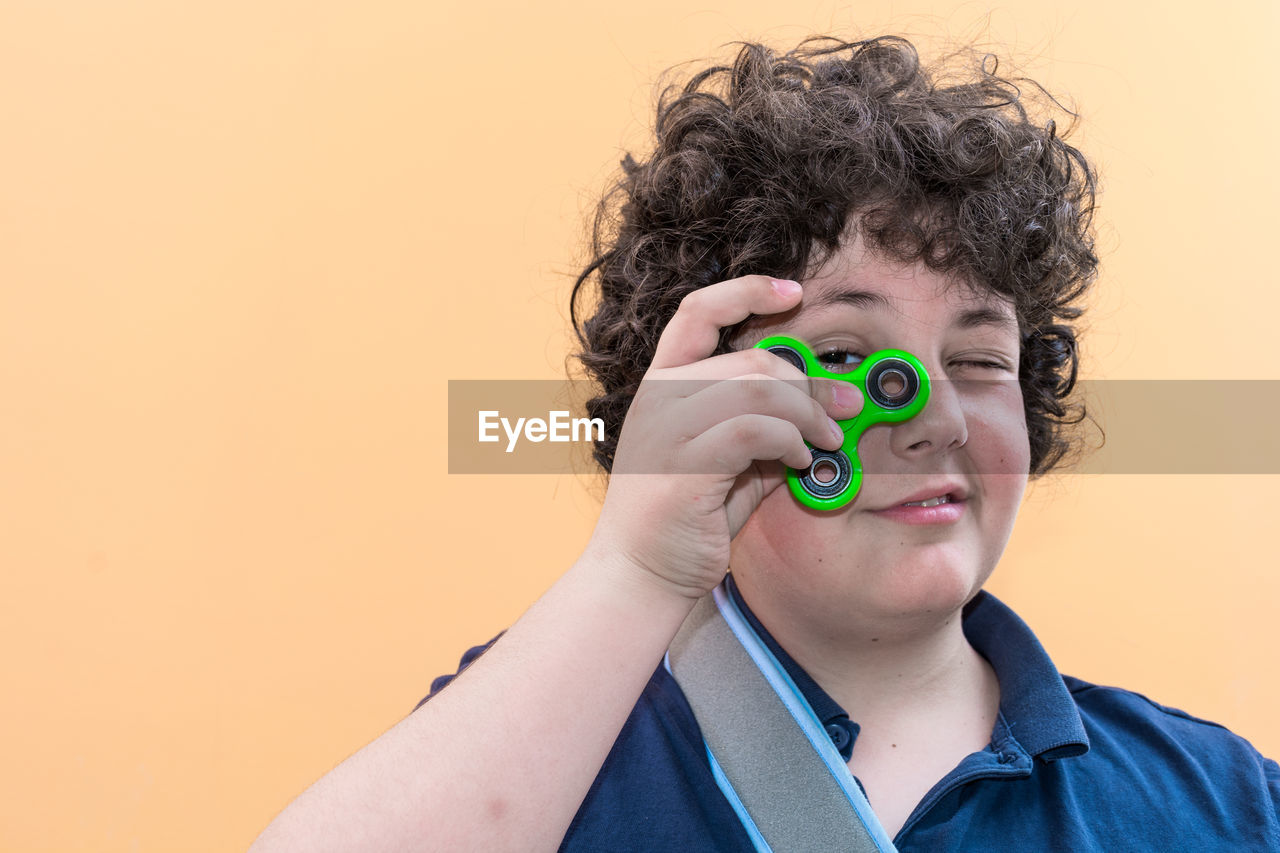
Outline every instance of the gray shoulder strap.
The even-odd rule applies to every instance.
[[[759,833],[774,853],[850,851],[854,853],[879,853],[880,848],[804,732],[723,618],[711,594],[698,603],[669,648],[669,665],[694,712],[706,744]]]

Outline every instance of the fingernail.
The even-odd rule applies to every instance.
[[[856,389],[851,383],[840,381],[835,381],[833,389],[833,399],[836,405],[846,409],[850,409],[857,405],[859,395]]]
[[[772,286],[775,292],[781,296],[786,297],[791,297],[801,292],[801,287],[799,283],[791,280],[787,280],[771,279]]]
[[[844,438],[844,431],[834,419],[828,418],[830,426],[833,436],[843,444]]]

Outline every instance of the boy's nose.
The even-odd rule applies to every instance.
[[[931,396],[925,408],[915,417],[893,427],[890,444],[894,452],[907,457],[953,449],[964,445],[968,439],[966,417],[954,382],[946,379],[934,379],[931,385]]]

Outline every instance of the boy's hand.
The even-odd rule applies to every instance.
[[[687,596],[698,598],[720,582],[728,566],[730,542],[765,496],[785,482],[784,465],[803,470],[812,460],[804,441],[825,449],[838,449],[844,436],[831,418],[848,419],[861,411],[862,398],[853,384],[808,377],[777,356],[755,347],[713,357],[722,330],[755,315],[782,313],[798,306],[802,292],[798,283],[748,275],[695,291],[685,298],[661,336],[652,363],[632,403],[621,432],[607,496],[590,547]],[[835,385],[853,392],[850,399],[835,402]]]

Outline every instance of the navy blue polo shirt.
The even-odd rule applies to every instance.
[[[999,714],[988,747],[968,756],[926,794],[893,840],[901,853],[924,851],[1150,851],[1156,852],[1280,851],[1280,767],[1230,731],[1125,690],[1098,686],[1060,674],[1026,623],[993,596],[983,591],[963,611],[963,630],[971,645],[991,663],[1000,684]],[[674,678],[660,665],[646,686],[566,834],[560,850],[575,853],[650,851],[752,853],[754,847],[714,781],[696,720]],[[856,722],[771,638],[730,580],[729,591],[750,623],[793,678],[847,761],[859,732]],[[488,645],[469,650],[459,671],[476,658]],[[435,679],[430,696],[442,689],[454,676]]]

